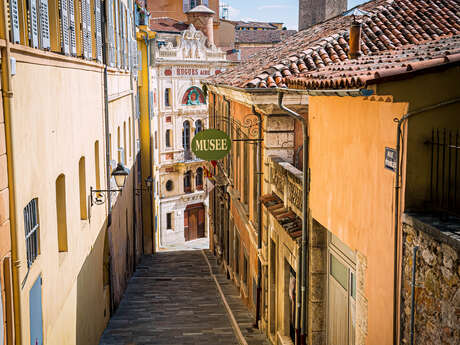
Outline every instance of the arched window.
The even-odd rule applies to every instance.
[[[85,157],[81,157],[80,161],[79,162],[79,183],[80,205],[80,218],[84,220],[88,218],[87,211],[87,205],[86,184]]]
[[[171,131],[169,128],[167,131],[166,129],[165,138],[165,143],[166,147],[171,147]]]
[[[172,191],[173,189],[173,182],[172,180],[168,180],[166,183],[166,190],[168,191]]]
[[[182,137],[183,142],[183,146],[184,150],[189,151],[190,149],[190,125],[189,121],[184,121],[183,126],[183,139]]]
[[[184,192],[186,193],[190,193],[192,192],[191,183],[191,177],[192,173],[189,169],[184,175]]]
[[[197,120],[195,123],[195,135],[203,130],[202,126],[202,122],[201,120]]]
[[[196,181],[195,179],[196,189],[198,190],[202,190],[203,188],[203,170],[201,167],[196,170]]]
[[[56,181],[56,204],[57,226],[58,248],[58,252],[64,252],[68,251],[67,234],[66,209],[66,197],[65,174],[60,174]]]

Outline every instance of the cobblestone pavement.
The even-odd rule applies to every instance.
[[[117,311],[110,321],[101,338],[100,345],[141,345],[160,344],[164,345],[185,344],[219,344],[228,345],[239,344],[228,315],[210,272],[202,250],[188,251],[160,252],[153,256],[145,256],[130,281],[127,290]],[[242,328],[242,334],[250,336],[247,340],[248,345],[259,345],[266,344],[263,338],[251,337],[254,332],[261,336],[256,330],[248,332]],[[250,316],[246,309],[247,319],[242,318],[244,307],[240,300],[240,305],[235,314],[236,319],[240,318],[245,326],[250,326]],[[212,270],[216,273],[215,261],[211,261]],[[236,305],[231,297],[231,307]]]

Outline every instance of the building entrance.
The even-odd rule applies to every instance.
[[[196,203],[198,204],[187,205],[184,215],[184,235],[185,241],[189,241],[194,240],[198,238],[205,238],[205,207],[203,203]]]

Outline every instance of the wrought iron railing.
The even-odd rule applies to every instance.
[[[431,139],[427,144],[431,146],[430,185],[430,205],[434,211],[439,212],[446,217],[449,214],[460,216],[460,179],[459,175],[460,171],[459,163],[460,153],[460,143],[459,130],[433,129]]]

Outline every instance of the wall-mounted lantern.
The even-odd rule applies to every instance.
[[[111,176],[114,177],[116,185],[119,189],[102,190],[94,189],[90,186],[90,192],[91,206],[95,205],[93,204],[100,205],[105,202],[105,195],[102,193],[117,192],[122,192],[126,179],[129,174],[129,169],[128,169],[120,163],[118,163],[117,167],[112,171]]]

